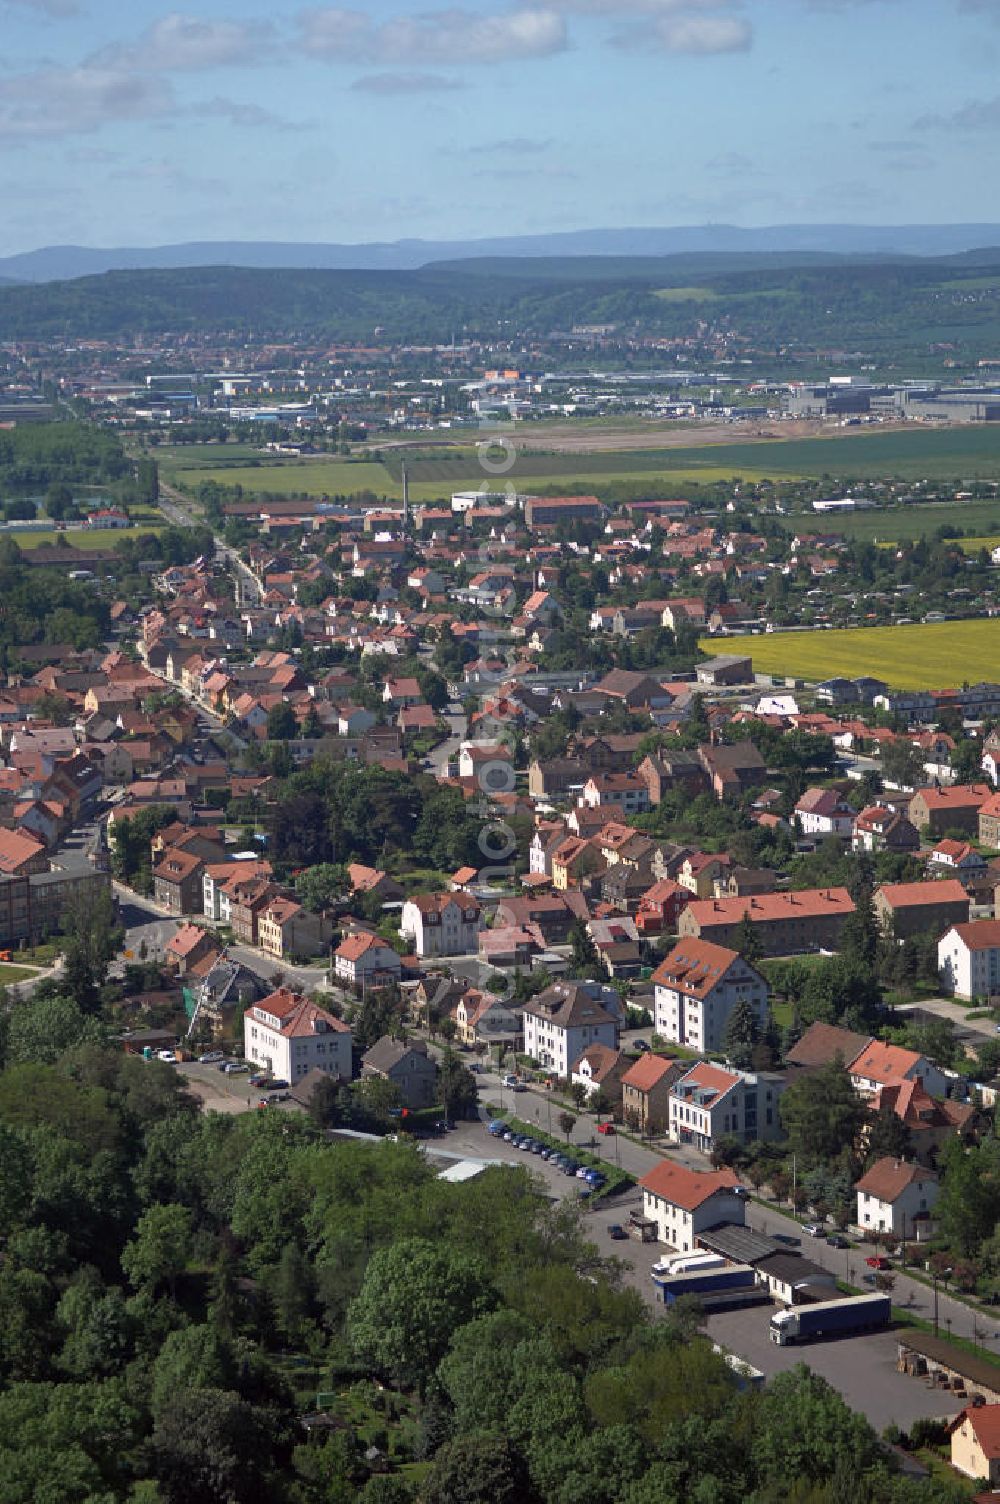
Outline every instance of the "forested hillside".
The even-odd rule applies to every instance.
[[[499,322],[540,339],[581,324],[613,325],[619,332],[685,338],[708,331],[760,350],[806,347],[864,350],[882,357],[952,345],[971,355],[994,348],[1000,336],[1000,252],[990,262],[961,257],[935,261],[824,262],[816,257],[789,266],[787,257],[741,259],[712,257],[628,258],[468,263],[433,266],[414,272],[267,270],[222,267],[114,273],[64,282],[0,288],[0,338],[123,337],[158,331],[243,332],[261,336],[448,341],[458,327],[471,334],[494,334]]]

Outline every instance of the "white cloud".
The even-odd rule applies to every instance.
[[[385,73],[365,75],[355,80],[350,86],[353,91],[384,95],[412,94],[459,90],[463,87],[462,83],[453,77],[417,72]]]
[[[662,47],[669,52],[704,55],[748,51],[752,43],[752,28],[747,20],[734,16],[699,14],[679,12],[657,20],[653,28],[654,34]]]
[[[568,43],[564,18],[549,8],[524,8],[493,15],[481,15],[457,8],[395,17],[379,24],[362,12],[337,8],[304,10],[299,17],[303,47],[312,55],[333,61],[410,65],[429,64],[433,65],[486,64],[548,56],[565,50]]]
[[[85,66],[74,68],[49,68],[0,80],[0,139],[56,137],[89,133],[111,123],[134,122],[167,114],[173,104],[173,93],[165,81],[111,69]]]
[[[135,42],[114,44],[101,50],[92,60],[99,65],[156,72],[197,70],[254,63],[265,57],[274,40],[273,29],[265,23],[199,19],[174,12],[156,20]]]

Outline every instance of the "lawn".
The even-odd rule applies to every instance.
[[[783,519],[783,525],[788,532],[834,532],[848,537],[876,541],[887,546],[899,541],[931,536],[939,527],[948,526],[974,530],[977,537],[960,540],[965,551],[974,552],[985,543],[989,547],[988,535],[996,531],[1000,542],[1000,497],[996,498],[887,508],[873,508],[834,516],[811,513],[790,514]]]
[[[729,640],[729,650],[744,650],[751,655],[755,671],[814,682],[837,676],[872,675],[899,689],[947,688],[989,676],[1000,651],[1000,619],[980,619],[942,623],[805,632],[777,633]],[[703,639],[701,645],[706,652],[714,654],[719,650],[719,639]]]
[[[0,987],[18,983],[37,975],[35,971],[21,966],[4,963],[0,963]]]

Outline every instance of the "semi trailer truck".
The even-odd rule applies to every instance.
[[[871,1293],[795,1307],[774,1314],[770,1321],[770,1339],[778,1345],[783,1345],[883,1328],[889,1324],[891,1313],[891,1300],[888,1294]]]

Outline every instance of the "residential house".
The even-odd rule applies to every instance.
[[[782,1135],[777,1103],[785,1084],[783,1078],[775,1073],[754,1074],[724,1068],[708,1061],[701,1061],[675,1080],[670,1092],[669,1135],[675,1142],[692,1145],[705,1153],[711,1153],[721,1138],[734,1138],[744,1144],[776,1139]]]
[[[350,1081],[352,1073],[352,1035],[348,1025],[305,997],[286,988],[279,988],[248,1009],[244,1015],[244,1053],[246,1058],[275,1077],[295,1084],[310,1070],[318,1070],[337,1080]]]
[[[823,949],[836,949],[846,920],[854,911],[854,905],[846,888],[824,888],[772,893],[758,896],[690,902],[683,910],[678,921],[679,936],[702,938],[722,946],[733,945],[745,917],[753,927],[766,955],[794,954]]]
[[[1000,1486],[1000,1404],[969,1404],[949,1422],[950,1458],[952,1467],[969,1478],[986,1481],[989,1489],[996,1491]],[[973,1504],[995,1497],[995,1492],[976,1495]]]
[[[523,1012],[525,1053],[559,1076],[568,1076],[571,1066],[591,1045],[602,1044],[611,1049],[618,1049],[618,1018],[603,1006],[602,1002],[586,984],[559,980],[527,1002]]]
[[[913,936],[939,937],[952,925],[968,923],[970,904],[969,894],[958,879],[945,879],[937,881],[890,884],[883,884],[876,890],[873,901],[876,916],[883,931],[899,941]]]
[[[398,953],[376,934],[358,931],[345,937],[333,954],[335,976],[347,984],[365,990],[400,982],[401,962]]]
[[[673,1084],[686,1069],[674,1061],[648,1051],[626,1069],[621,1079],[623,1120],[631,1129],[645,1135],[655,1136],[665,1134],[669,1128],[670,1092]]]
[[[728,854],[713,854],[702,852],[692,852],[682,860],[675,880],[697,898],[707,898],[712,896],[717,882],[721,880],[732,860]]]
[[[477,952],[479,931],[483,928],[483,918],[479,903],[467,892],[452,893],[417,895],[404,902],[400,922],[400,934],[413,941],[417,956],[453,956]]]
[[[619,811],[624,815],[633,815],[647,812],[650,807],[649,789],[646,782],[636,773],[591,774],[584,787],[580,801],[590,808],[611,808]]]
[[[437,1065],[428,1055],[426,1043],[422,1041],[403,1042],[386,1035],[379,1039],[362,1057],[361,1068],[362,1079],[375,1077],[391,1082],[398,1092],[401,1105],[413,1112],[433,1105],[437,1096]]]
[[[916,852],[920,845],[920,836],[915,826],[901,811],[879,804],[868,806],[858,813],[854,822],[852,834],[852,851],[873,853],[885,851],[900,853]]]
[[[621,1103],[621,1079],[630,1062],[622,1050],[602,1044],[593,1044],[587,1048],[577,1060],[571,1063],[570,1076],[572,1085],[583,1086],[590,1100],[599,1095],[605,1100],[604,1112],[617,1112]]]
[[[50,865],[45,843],[22,831],[0,827],[0,875],[25,877],[48,872]]]
[[[836,836],[847,839],[851,837],[856,813],[851,805],[833,789],[815,787],[806,790],[794,807],[794,813],[804,836]]]
[[[720,801],[739,800],[751,789],[760,785],[766,777],[766,765],[754,743],[746,741],[730,745],[704,744],[698,750],[699,761],[709,779],[712,791]]]
[[[873,1117],[880,1112],[891,1112],[906,1128],[913,1157],[921,1163],[932,1166],[943,1143],[956,1135],[966,1142],[974,1137],[980,1125],[980,1112],[974,1104],[949,1098],[932,1098],[919,1078],[891,1083],[880,1088],[869,1101]]]
[[[786,1053],[784,1065],[800,1070],[818,1070],[836,1061],[845,1066],[857,1057],[871,1041],[871,1037],[819,1021],[814,1021],[806,1029],[800,1038]]]
[[[460,996],[454,1007],[453,1015],[457,1028],[457,1038],[461,1044],[471,1047],[480,1046],[498,1041],[513,1046],[521,1030],[520,1013],[495,995],[470,988]]]
[[[980,810],[992,796],[993,790],[986,784],[965,784],[946,787],[919,788],[910,802],[909,815],[914,824],[926,837],[937,839],[954,831],[973,836],[978,834]]]
[[[693,1252],[699,1234],[722,1222],[743,1226],[745,1222],[745,1201],[735,1193],[741,1182],[730,1169],[698,1173],[672,1161],[663,1160],[638,1181],[642,1191],[644,1216],[656,1224],[658,1240],[680,1252]]]
[[[606,866],[605,859],[595,844],[590,840],[566,835],[560,841],[551,858],[551,872],[553,888],[562,892],[579,885],[583,877],[591,873],[604,871]]]
[[[272,899],[260,913],[258,919],[258,945],[266,953],[280,960],[285,960],[299,957],[308,958],[322,954],[329,942],[331,933],[331,922],[324,916],[311,913],[293,899],[280,896]]]
[[[929,868],[937,875],[953,875],[967,887],[972,887],[982,880],[988,870],[985,858],[967,842],[944,838],[932,850],[928,859]]]
[[[671,933],[676,929],[680,912],[689,899],[688,891],[678,883],[669,878],[662,878],[654,883],[642,894],[636,914],[636,926],[640,936],[651,936],[663,933]]]
[[[995,850],[1000,850],[1000,793],[994,793],[980,807],[978,817],[978,838],[981,844]]]
[[[901,1239],[920,1240],[929,1236],[928,1224],[940,1190],[936,1171],[914,1162],[886,1157],[876,1161],[855,1185],[857,1200],[857,1225],[864,1230],[892,1233]]]
[[[683,938],[653,972],[655,1031],[664,1039],[704,1053],[721,1049],[729,1018],[738,1004],[747,1003],[760,1027],[767,1023],[768,987],[763,977],[734,950],[697,938]]]
[[[845,1065],[855,1089],[863,1096],[873,1096],[884,1087],[904,1081],[919,1081],[931,1096],[945,1096],[948,1084],[945,1074],[924,1056],[914,1051],[873,1039],[868,1042],[855,1058]]]
[[[547,946],[567,943],[574,922],[587,922],[590,916],[586,900],[578,890],[558,893],[541,893],[509,898],[501,898],[496,907],[494,921],[496,926],[537,927]]]
[[[404,896],[405,891],[401,885],[384,871],[366,866],[359,863],[350,863],[347,869],[352,895],[363,894],[375,894],[384,904],[401,900]]]
[[[155,901],[171,914],[184,914],[202,912],[204,860],[194,852],[168,848],[152,871]]]
[[[611,978],[626,978],[638,976],[641,969],[641,959],[638,932],[635,923],[627,915],[616,915],[603,918],[592,918],[587,926],[591,938]]]
[[[165,948],[167,958],[175,964],[180,975],[184,976],[196,965],[210,956],[220,953],[219,942],[212,932],[192,924],[183,924],[168,942]]]
[[[938,942],[938,967],[941,986],[944,991],[968,999],[990,999],[1000,993],[1000,919],[965,922],[951,926]]]

